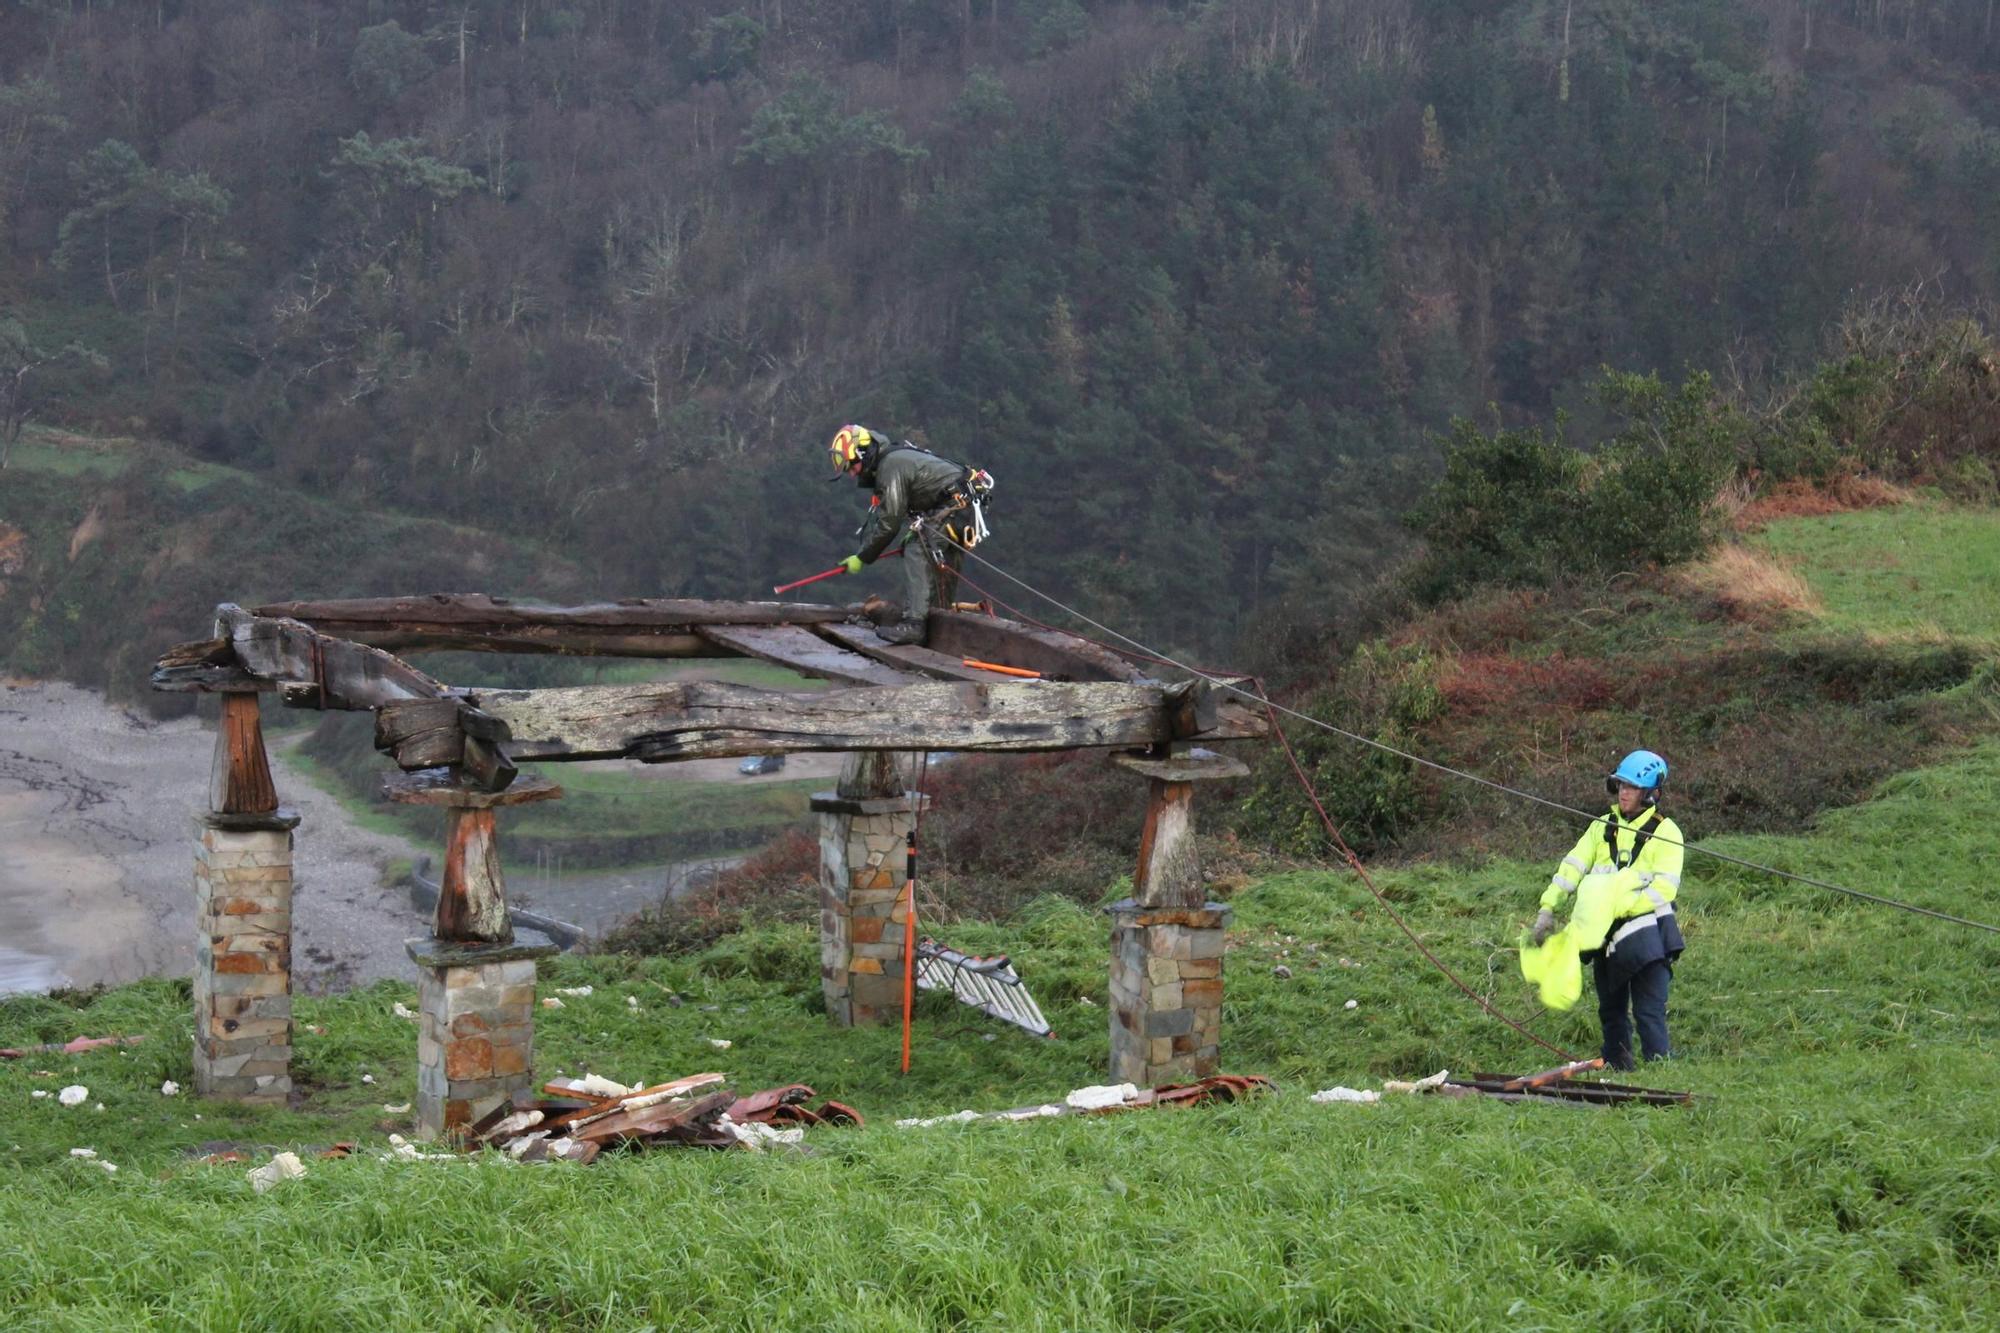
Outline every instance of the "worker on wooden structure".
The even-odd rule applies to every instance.
[[[1665,759],[1650,750],[1634,750],[1606,778],[1607,792],[1616,799],[1609,815],[1593,822],[1555,871],[1540,900],[1541,910],[1521,945],[1522,973],[1539,987],[1543,1003],[1566,1010],[1581,996],[1581,961],[1592,960],[1606,1064],[1618,1069],[1633,1069],[1632,1028],[1636,1018],[1641,1051],[1647,1060],[1669,1057],[1667,1002],[1673,964],[1685,948],[1674,907],[1683,869],[1684,849],[1680,828],[1660,811],[1659,800],[1669,770]],[[1572,903],[1567,925],[1557,930],[1555,912]]]
[[[982,505],[994,485],[990,474],[856,424],[840,427],[829,444],[836,480],[849,475],[872,494],[870,512],[860,531],[861,548],[841,563],[849,574],[857,573],[902,539],[905,583],[902,618],[876,627],[878,636],[893,644],[921,644],[926,636],[928,610],[951,604],[964,552],[987,536]]]

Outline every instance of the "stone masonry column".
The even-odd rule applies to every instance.
[[[1218,1073],[1225,931],[1232,910],[1223,903],[1208,901],[1193,839],[1192,804],[1195,782],[1245,776],[1249,770],[1235,759],[1200,749],[1163,758],[1120,755],[1113,762],[1150,779],[1150,798],[1132,896],[1108,908],[1112,921],[1110,984],[1110,1080],[1150,1087]]]
[[[453,770],[434,769],[387,778],[384,790],[394,801],[444,807],[448,814],[446,853],[432,935],[406,941],[406,949],[419,970],[417,1135],[424,1138],[451,1137],[533,1082],[533,1024],[537,959],[560,952],[560,946],[539,932],[515,929],[505,904],[496,825],[497,807],[561,797],[561,788],[540,777],[522,777],[499,793],[460,785]]]
[[[530,1091],[533,1081],[533,1021],[538,958],[560,953],[560,946],[542,934],[522,928],[510,944],[467,944],[420,937],[406,942],[407,952],[419,969],[417,1134],[426,1140],[453,1135],[517,1092]]]
[[[197,959],[192,986],[196,1026],[193,1051],[194,1087],[198,1094],[244,1100],[282,1100],[290,1093],[292,848],[298,813],[279,807],[262,738],[259,697],[254,691],[224,692],[210,788],[210,811],[196,820],[199,838],[195,868]]]
[[[836,791],[813,794],[810,805],[819,816],[822,986],[829,1020],[837,1026],[877,1023],[900,1017],[902,1006],[901,966],[908,913],[903,902],[906,841],[925,797],[905,790],[896,753],[864,752],[849,756]]]

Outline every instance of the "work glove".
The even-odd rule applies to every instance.
[[[840,563],[845,572],[851,575],[859,573],[864,566],[864,563],[859,555],[855,554],[846,558]]]
[[[1531,929],[1529,937],[1533,945],[1540,946],[1555,932],[1556,926],[1554,916],[1551,910],[1545,908],[1539,912]]]

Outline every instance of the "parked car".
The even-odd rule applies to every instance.
[[[787,759],[784,755],[748,756],[739,765],[738,772],[743,775],[750,776],[764,775],[783,771]]]

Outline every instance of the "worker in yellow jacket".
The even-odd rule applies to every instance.
[[[1629,753],[1605,782],[1616,803],[1607,817],[1594,821],[1554,873],[1541,898],[1538,918],[1521,942],[1522,970],[1549,1007],[1568,1010],[1581,995],[1581,961],[1592,960],[1606,1064],[1618,1069],[1633,1069],[1632,1018],[1636,1018],[1642,1054],[1650,1061],[1672,1053],[1665,1019],[1672,966],[1685,948],[1673,905],[1680,886],[1685,847],[1679,827],[1659,811],[1658,800],[1669,769],[1664,758],[1649,750]],[[1554,912],[1573,901],[1567,924],[1557,930]]]

